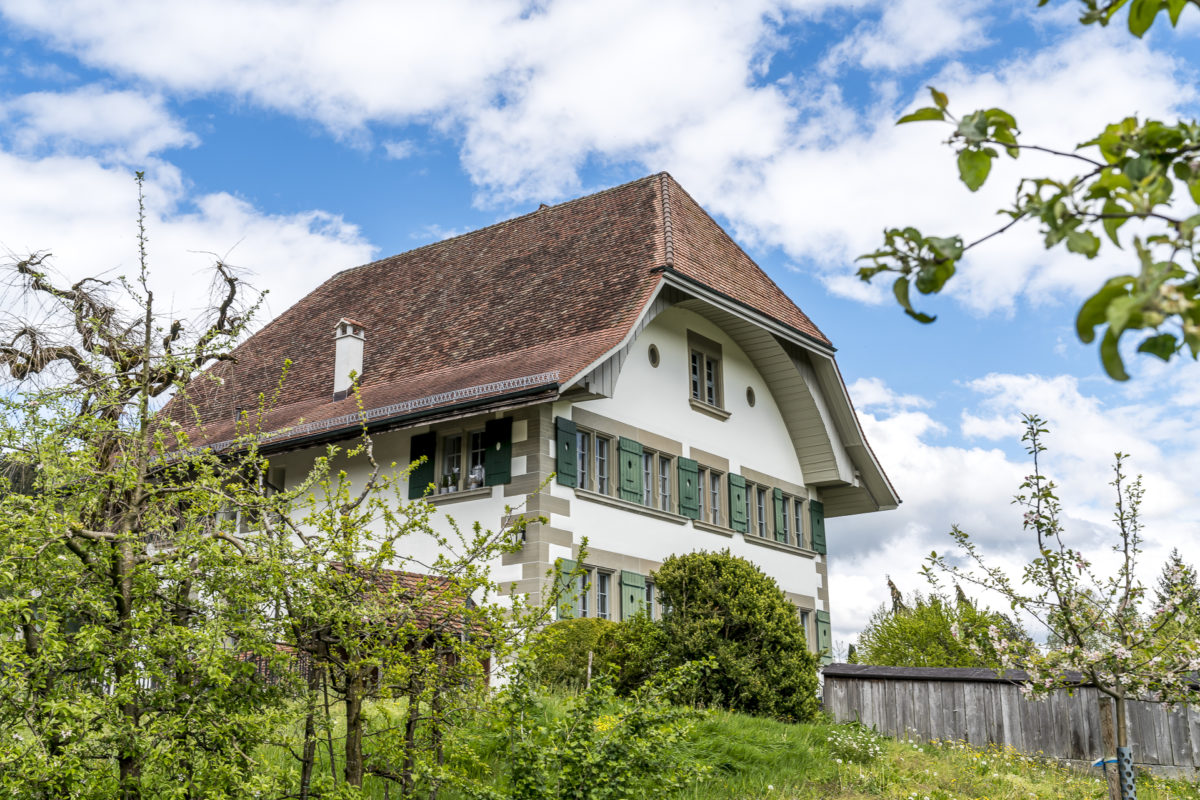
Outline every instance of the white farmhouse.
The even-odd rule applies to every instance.
[[[238,348],[235,361],[214,368],[224,383],[199,382],[188,391],[205,424],[200,438],[211,445],[231,438],[236,416],[277,383],[285,358],[293,362],[282,401],[269,415],[269,427],[289,430],[271,441],[273,481],[295,483],[326,443],[358,437],[365,416],[380,461],[429,460],[413,473],[407,490],[450,513],[462,525],[502,526],[506,503],[549,521],[528,525],[523,549],[496,565],[494,577],[537,602],[551,588],[555,567],[574,566],[582,536],[588,538],[588,587],[568,613],[618,619],[646,608],[658,613],[651,573],[672,553],[725,548],[756,563],[777,581],[798,609],[814,648],[830,648],[825,518],[895,508],[899,501],[863,435],[827,338],[669,175],[663,173],[336,274]],[[359,375],[363,414],[349,394],[351,373]]]

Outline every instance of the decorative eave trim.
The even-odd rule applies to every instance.
[[[779,321],[755,309],[742,301],[737,300],[671,268],[663,268],[661,272],[665,283],[673,285],[726,311],[764,328],[772,333],[801,347],[831,358],[837,350],[832,344],[828,344],[811,335]]]

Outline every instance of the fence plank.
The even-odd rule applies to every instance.
[[[993,673],[977,670],[878,668],[855,666],[826,677],[826,707],[837,721],[856,720],[898,739],[964,740],[981,747],[991,743],[1007,745],[1024,752],[1088,762],[1104,754],[1101,740],[1097,689],[1080,685],[1071,692],[1062,690],[1037,703],[1026,699],[1012,680],[1024,680],[1022,673],[1008,673],[1006,680],[997,679]],[[1136,764],[1144,768],[1162,767],[1192,772],[1200,768],[1200,709],[1169,710],[1159,704],[1131,700],[1127,707],[1129,739]]]
[[[1176,767],[1192,768],[1191,745],[1187,717],[1187,713],[1185,707],[1173,710],[1166,710],[1168,731],[1170,736],[1170,743],[1171,761]]]

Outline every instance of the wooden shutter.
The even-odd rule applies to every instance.
[[[781,488],[773,488],[774,512],[774,524],[775,540],[782,542],[787,542],[787,532],[784,527],[786,514],[788,509]]]
[[[412,471],[409,476],[409,499],[417,499],[423,497],[429,485],[435,481],[435,462],[437,438],[435,433],[430,432],[422,434],[414,435],[410,441],[410,464],[424,456],[427,460]]]
[[[815,500],[809,501],[812,535],[812,549],[817,552],[823,554],[827,553],[823,503]]]
[[[619,495],[621,499],[641,504],[643,500],[643,481],[642,464],[643,448],[641,444],[635,441],[621,436],[618,441],[619,477]]]
[[[556,417],[556,480],[561,486],[572,487],[577,487],[577,425],[572,421],[562,417]]]
[[[485,449],[484,458],[485,486],[508,484],[511,480],[512,442],[512,417],[486,421],[483,439]]]
[[[698,463],[694,460],[681,457],[678,460],[678,510],[681,515],[694,519],[700,519],[700,493],[704,490],[699,484],[699,476]]]
[[[632,618],[645,609],[645,576],[640,574],[623,570],[620,574],[621,596],[621,620]]]
[[[748,532],[748,524],[746,502],[746,483],[744,477],[730,472],[728,476],[729,496],[729,512],[730,528],[744,533]]]
[[[557,595],[557,618],[561,620],[576,616],[576,610],[578,606],[578,594],[572,573],[576,570],[578,564],[575,560],[560,558],[556,560],[556,571],[555,588]]]
[[[833,659],[832,652],[831,622],[829,612],[819,610],[815,612],[816,619],[817,649],[821,656],[820,660],[822,664],[831,663]]]

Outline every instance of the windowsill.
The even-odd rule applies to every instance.
[[[761,537],[756,534],[747,533],[742,536],[746,542],[757,545],[790,553],[812,559],[816,558],[817,552],[810,550],[790,544],[777,541],[773,539]]]
[[[719,420],[724,421],[730,418],[731,412],[719,407],[700,401],[693,397],[689,397],[689,403],[692,409],[713,417]]]
[[[701,520],[692,520],[692,524],[697,529],[728,537],[733,537],[733,531],[726,527]]]
[[[652,517],[680,525],[686,524],[690,519],[684,516],[639,504],[588,490],[576,488],[575,493],[579,498]]]
[[[451,504],[491,496],[493,487],[489,486],[484,486],[473,489],[429,495],[424,498],[429,504],[437,506],[438,505]]]

